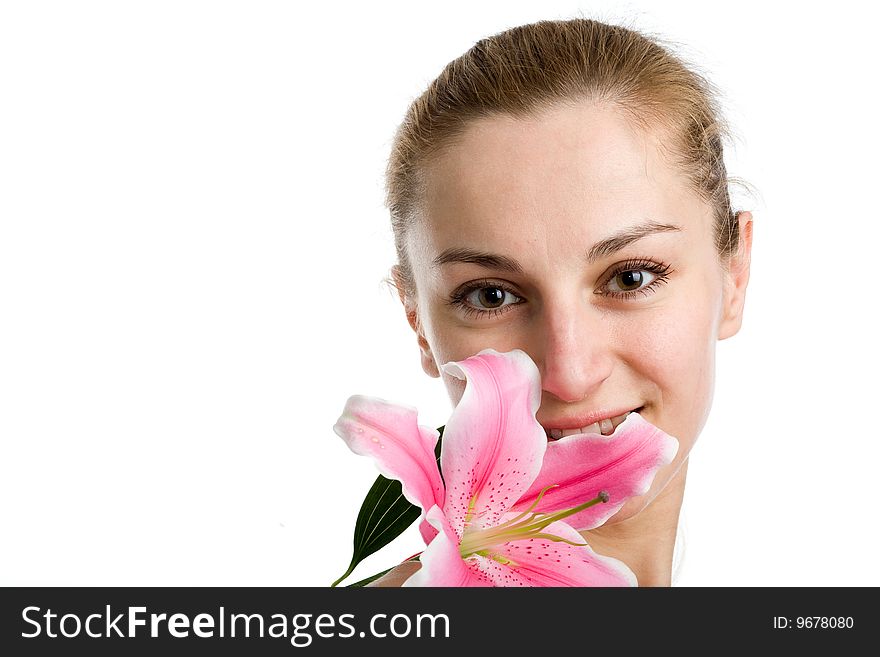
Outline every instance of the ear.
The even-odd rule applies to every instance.
[[[740,330],[747,286],[749,281],[752,243],[752,214],[747,211],[741,211],[737,215],[739,225],[740,245],[739,251],[730,258],[729,269],[724,278],[723,306],[721,320],[717,339],[722,340],[733,336]]]
[[[421,364],[424,371],[430,376],[437,378],[441,376],[429,344],[424,334],[423,326],[420,320],[417,305],[414,299],[406,293],[406,286],[398,264],[392,267],[392,276],[401,302],[404,308],[408,323],[416,334],[421,354]]]

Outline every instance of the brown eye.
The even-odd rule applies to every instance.
[[[477,311],[486,311],[504,309],[521,301],[521,298],[510,292],[503,287],[496,285],[485,285],[473,289],[463,297],[467,306]]]
[[[639,290],[647,284],[651,283],[654,278],[654,274],[643,270],[627,270],[619,273],[613,277],[609,283],[610,291],[613,293],[633,291]]]
[[[505,291],[496,287],[485,287],[477,291],[477,297],[480,304],[487,308],[495,308],[499,307],[503,304],[504,300]]]
[[[616,279],[619,283],[620,289],[626,291],[639,288],[642,284],[643,279],[642,272],[638,271],[627,271],[617,275]]]

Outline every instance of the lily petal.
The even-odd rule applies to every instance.
[[[540,404],[540,374],[534,362],[520,349],[502,354],[490,348],[462,361],[448,363],[443,366],[444,371],[467,382],[461,399],[444,428],[441,461],[441,467],[446,485],[446,496],[443,512],[459,538],[467,521],[478,526],[490,526],[496,523],[527,489],[538,474],[547,444],[545,431],[534,417]]]
[[[512,541],[499,546],[492,555],[496,558],[480,557],[480,569],[497,586],[571,586],[586,587],[637,586],[635,574],[622,562],[616,559],[596,554],[588,545],[572,545],[572,543],[584,544],[584,540],[578,532],[564,522],[558,520],[547,527],[544,533],[564,539],[570,543],[542,538],[535,538]]]
[[[534,511],[541,512],[553,512],[573,507],[595,497],[603,490],[609,493],[610,502],[593,506],[565,519],[566,523],[578,530],[591,529],[604,523],[631,497],[646,494],[658,469],[672,461],[678,449],[678,441],[645,420],[638,413],[631,413],[615,430],[611,437],[594,434],[571,436],[549,443],[541,471],[529,489],[515,505],[514,510],[526,509],[535,501],[543,488],[554,484],[558,486],[547,491]]]
[[[342,415],[334,426],[334,430],[355,453],[372,457],[383,476],[401,481],[403,494],[407,500],[423,509],[423,513],[435,505],[442,505],[444,501],[444,486],[438,469],[434,451],[439,435],[438,431],[418,425],[416,409],[391,403],[381,399],[357,395],[349,398]]]
[[[471,567],[461,558],[456,533],[438,506],[433,506],[426,515],[426,520],[439,532],[420,556],[421,568],[404,582],[403,586],[458,587],[493,587],[492,581]]]

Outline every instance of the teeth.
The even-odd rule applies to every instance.
[[[616,428],[623,422],[630,413],[628,412],[619,416],[597,422],[585,427],[574,429],[551,429],[547,430],[548,436],[551,440],[557,440],[563,437],[572,435],[591,434],[611,435]]]
[[[625,420],[631,412],[627,413],[610,419],[614,429]]]
[[[563,432],[567,435],[573,435],[589,433],[592,434],[597,434],[601,432],[600,424],[601,423],[597,422],[590,425],[583,427],[579,429],[574,429]]]

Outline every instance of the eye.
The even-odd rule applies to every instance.
[[[503,288],[496,286],[487,286],[472,291],[465,296],[465,300],[472,305],[478,308],[492,310],[497,309],[509,304],[505,303],[506,300],[513,302],[513,295]]]
[[[460,308],[466,316],[493,316],[507,311],[513,306],[523,302],[522,298],[512,292],[504,285],[487,281],[477,281],[467,285],[453,293],[450,298],[449,303]]]
[[[627,270],[619,273],[613,276],[609,282],[609,291],[613,293],[622,293],[636,291],[647,285],[654,281],[657,276],[645,270]]]
[[[632,260],[619,264],[612,272],[607,282],[598,293],[610,297],[620,299],[630,299],[638,295],[645,297],[657,291],[658,286],[668,283],[670,275],[673,271],[669,265],[647,259],[641,260]]]

